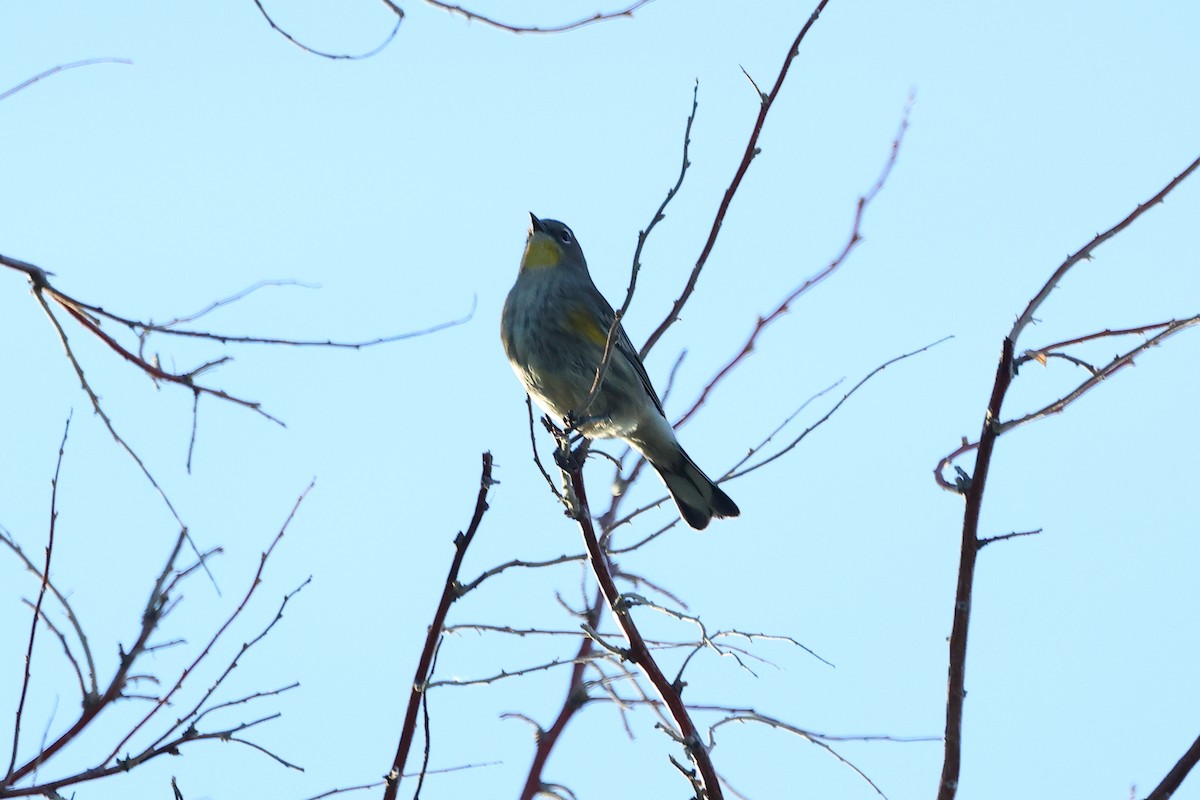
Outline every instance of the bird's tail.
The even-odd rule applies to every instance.
[[[682,517],[692,528],[699,530],[706,528],[712,518],[737,517],[740,513],[739,508],[730,497],[703,473],[680,447],[678,451],[680,457],[675,464],[668,465],[651,461],[667,488],[677,506]]]

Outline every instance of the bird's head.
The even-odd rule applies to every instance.
[[[540,219],[531,213],[531,226],[521,264],[521,271],[565,267],[587,267],[582,250],[570,228],[560,221],[549,219]]]

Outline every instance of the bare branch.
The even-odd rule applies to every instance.
[[[1180,786],[1191,771],[1200,761],[1200,737],[1198,737],[1188,750],[1172,768],[1156,788],[1146,796],[1145,800],[1168,800]]]
[[[1069,270],[1081,261],[1091,259],[1093,250],[1127,228],[1151,207],[1163,202],[1167,195],[1200,166],[1200,156],[1147,201],[1136,206],[1134,210],[1118,223],[1106,231],[1097,235],[1080,249],[1068,257],[1053,273],[1049,279],[1028,303],[1025,309],[1017,319],[1007,338],[1015,343],[1027,325],[1032,321],[1037,310],[1058,285]]]
[[[284,536],[301,504],[314,485],[310,483],[300,494],[280,529],[266,550],[261,554],[257,570],[240,603],[217,630],[189,666],[182,671],[172,687],[157,701],[155,705],[127,734],[117,745],[103,763],[114,760],[138,731],[152,719],[160,710],[168,705],[172,698],[180,689],[186,679],[211,652],[218,641],[229,627],[244,611],[262,581],[262,576],[267,563],[275,548]],[[260,636],[247,645],[243,645],[243,651],[263,636],[275,623],[277,617]],[[236,663],[236,662],[227,669],[226,676]],[[217,681],[217,685],[224,679],[224,675]],[[130,655],[136,657],[136,651]]]
[[[597,637],[585,636],[581,639],[568,684],[567,693],[559,713],[549,729],[544,731],[539,728],[534,756],[519,800],[531,800],[546,788],[542,775],[549,756],[572,717],[591,700],[584,680],[587,663],[595,658],[594,647],[601,640]],[[604,603],[602,594],[598,590],[582,624],[585,630],[593,630],[598,623]]]
[[[163,489],[142,460],[123,437],[117,431],[112,421],[100,405],[99,398],[88,382],[82,367],[75,356],[63,327],[51,310],[42,293],[35,288],[34,294],[58,335],[59,339],[83,389],[88,396],[94,410],[116,442],[134,461],[158,494],[178,524],[186,533],[186,528],[180,516]],[[0,255],[0,263],[8,264],[4,257]]]
[[[1000,422],[1003,401],[1015,375],[1015,351],[1016,341],[1035,313],[1070,268],[1082,260],[1090,258],[1093,250],[1127,228],[1150,207],[1160,202],[1200,165],[1199,157],[1145,203],[1138,206],[1118,224],[1096,236],[1062,263],[1030,301],[1003,342],[993,385],[977,444],[965,442],[954,454],[976,450],[975,470],[972,476],[961,470],[955,486],[965,497],[958,575],[949,647],[944,758],[937,800],[955,800],[961,769],[966,656],[976,561],[981,548],[978,532],[984,492],[996,441],[1004,429]],[[1010,423],[1009,428],[1062,409],[1079,396],[1097,384],[1101,378],[1093,376],[1075,391],[1041,411]],[[1119,369],[1138,352],[1200,319],[1196,317],[1177,328],[1168,327],[1139,347],[1110,364],[1112,371]],[[953,455],[940,461],[935,473],[940,486],[950,486],[941,473]]]
[[[490,452],[483,452],[482,457],[482,469],[479,489],[472,518],[466,532],[458,534],[455,539],[455,553],[445,583],[442,595],[427,634],[426,641],[411,686],[410,695],[396,756],[385,779],[386,785],[384,800],[396,800],[404,766],[415,735],[416,716],[431,673],[431,666],[450,606],[461,594],[457,577],[467,550],[477,531],[488,506],[487,495],[494,482],[491,476],[493,459]]]
[[[509,569],[518,567],[523,568],[539,568],[553,566],[560,564],[585,560],[586,556],[582,554],[564,555],[558,557],[541,561],[529,561],[514,559],[487,570],[471,582],[458,587],[459,596],[475,589],[484,581]]]
[[[735,714],[719,721],[709,728],[709,747],[715,746],[714,735],[716,728],[729,723],[760,723],[776,729],[783,730],[794,734],[823,749],[853,771],[873,789],[878,795],[886,800],[887,796],[873,780],[861,769],[833,749],[824,739],[830,738],[816,734],[777,719],[753,712]],[[864,740],[881,739],[888,741],[890,737],[849,737]],[[936,737],[919,741],[937,741]]]
[[[123,58],[101,57],[58,65],[42,72],[5,91],[0,92],[0,102],[42,80],[60,72],[76,68],[108,63],[117,64],[132,65],[132,61]]]
[[[643,362],[651,349],[679,317],[680,312],[695,289],[698,278],[711,253],[731,203],[752,161],[760,152],[758,141],[767,117],[778,95],[801,43],[830,0],[819,0],[818,4],[791,44],[772,89],[768,95],[762,99],[760,110],[740,163],[735,172],[734,178],[724,194],[717,211],[708,237],[679,297],[673,304],[666,317],[653,332],[642,347],[639,354]]]
[[[50,581],[50,569],[55,539],[56,522],[58,514],[57,503],[58,485],[71,419],[70,414],[65,424],[51,484],[50,510],[47,541],[41,582],[33,611],[25,658],[25,666],[15,718],[12,742],[12,751],[6,775],[11,776],[15,768],[18,752],[22,718],[31,678],[33,653],[38,623],[42,613],[42,606]]]
[[[698,80],[694,85],[692,107],[686,122],[681,167],[675,184],[667,193],[646,228],[639,232],[632,263],[630,279],[625,298],[620,308],[614,312],[614,317],[608,331],[601,359],[596,371],[592,385],[586,398],[574,413],[577,418],[586,418],[590,409],[601,390],[622,322],[632,302],[641,265],[640,259],[645,243],[656,225],[664,218],[667,206],[680,190],[690,164],[689,153],[691,132],[698,107]]]
[[[569,32],[593,24],[620,18],[632,18],[634,12],[653,0],[639,0],[620,10],[608,12],[598,12],[594,15],[571,22],[552,26],[528,26],[506,23],[469,10],[461,6],[439,0],[424,0],[429,4],[453,14],[461,15],[470,21],[474,21],[495,28],[517,34],[527,33],[547,34]]]
[[[1040,409],[1018,418],[999,423],[996,427],[999,435],[1026,424],[1065,411],[1067,407],[1105,380],[1126,367],[1133,365],[1135,357],[1160,344],[1168,338],[1185,329],[1200,324],[1200,314],[1186,319],[1167,323],[1161,332],[1125,353],[1116,357],[1108,364],[1101,368],[1094,369],[1091,376],[1072,391]]]
[[[908,127],[913,101],[911,95],[902,113],[898,132],[892,141],[888,157],[876,181],[869,190],[858,198],[850,234],[841,252],[823,269],[807,279],[794,290],[766,317],[759,317],[753,330],[741,349],[716,375],[704,388],[692,406],[673,424],[677,429],[687,422],[706,401],[713,389],[739,365],[753,350],[761,333],[775,321],[789,311],[791,306],[800,296],[835,272],[845,261],[862,240],[861,225],[866,209],[884,187],[896,162],[903,139]]]
[[[306,52],[325,58],[333,60],[360,60],[369,58],[377,54],[387,47],[396,36],[404,18],[404,12],[390,0],[383,0],[384,4],[395,15],[396,19],[394,27],[384,40],[378,45],[370,50],[360,54],[337,54],[321,51],[303,44],[278,25],[268,13],[260,0],[254,0],[255,4],[272,29],[277,32],[290,42]]]
[[[51,581],[47,583],[48,588],[62,608],[75,633],[88,665],[88,686],[83,688],[83,680],[78,663],[71,653],[64,636],[59,634],[65,648],[68,652],[68,659],[75,663],[77,672],[80,672],[81,686],[85,700],[90,695],[94,697],[99,693],[95,664],[87,639],[78,618],[66,597]],[[0,543],[8,547],[25,565],[26,569],[32,573],[39,581],[43,580],[43,573],[33,564],[9,533],[0,529]],[[58,634],[58,630],[50,624],[43,609],[42,616],[48,626]]]
[[[104,691],[99,696],[86,699],[80,718],[53,742],[41,748],[35,757],[16,769],[11,771],[4,784],[12,786],[47,762],[90,725],[103,709],[120,697],[130,676],[130,671],[138,655],[145,650],[150,636],[156,630],[163,613],[167,599],[165,589],[187,536],[187,531],[183,528],[177,537],[173,548],[163,569],[159,574],[152,589],[142,616],[141,630],[137,639],[128,652],[122,651],[118,669]],[[12,796],[8,790],[0,789],[0,797]]]
[[[1043,532],[1041,528],[1035,530],[1014,532],[979,539],[977,548],[981,549],[985,546],[994,543],[1021,537],[1037,535]]]
[[[560,445],[561,466],[568,475],[578,502],[575,516],[585,543],[591,568],[611,613],[628,641],[629,660],[639,666],[669,710],[677,729],[672,733],[684,747],[698,774],[690,777],[700,800],[721,800],[723,793],[714,766],[685,705],[679,693],[681,687],[668,681],[653,656],[632,618],[627,600],[617,589],[607,557],[599,543],[588,506],[582,470],[583,459],[569,453],[569,442],[564,438]]]

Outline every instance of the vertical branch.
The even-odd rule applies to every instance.
[[[71,420],[69,414],[58,453],[54,475],[51,482],[51,497],[47,544],[45,550],[45,558],[39,591],[34,608],[28,640],[21,691],[15,717],[11,758],[5,775],[11,776],[16,766],[19,747],[19,741],[23,711],[31,678],[31,666],[37,628],[42,614],[43,601],[50,584],[50,569],[54,545],[57,514],[57,496],[58,482]]]
[[[975,472],[967,488],[962,532],[960,560],[950,643],[943,767],[937,800],[951,800],[955,797],[961,768],[963,706],[965,697],[965,665],[975,567],[980,545],[978,528],[983,496],[992,453],[998,433],[998,424],[1002,403],[1013,376],[1012,364],[1014,341],[1005,338],[992,392],[979,441]]]
[[[691,777],[696,787],[698,800],[723,800],[723,793],[712,761],[680,695],[680,686],[668,680],[655,660],[649,648],[632,619],[629,604],[617,588],[606,556],[598,540],[587,501],[582,470],[582,459],[567,454],[563,461],[568,462],[566,470],[578,502],[573,511],[583,537],[590,565],[610,610],[629,645],[625,656],[640,667],[669,711],[677,727],[676,736],[683,746],[699,774]]]
[[[995,378],[978,444],[972,445],[966,442],[950,456],[943,459],[935,472],[944,488],[951,486],[941,476],[942,468],[949,465],[951,458],[976,448],[975,473],[969,477],[962,473],[956,488],[965,498],[959,570],[950,640],[943,766],[937,800],[955,800],[961,771],[963,710],[965,694],[965,668],[975,566],[979,550],[990,540],[980,540],[978,530],[984,492],[996,439],[1009,428],[1000,419],[1001,405],[1016,373],[1014,355],[1018,338],[1041,305],[1070,269],[1081,261],[1090,259],[1094,249],[1126,229],[1150,208],[1162,202],[1169,193],[1200,166],[1199,157],[1145,202],[1139,205],[1116,225],[1097,235],[1060,265],[1031,299],[1004,340]]]
[[[488,509],[487,494],[493,483],[491,476],[493,460],[491,452],[483,452],[482,457],[482,471],[475,509],[467,531],[457,535],[454,542],[455,553],[434,618],[428,630],[425,644],[411,686],[411,691],[397,751],[393,764],[386,777],[384,800],[396,800],[404,766],[415,737],[416,721],[428,679],[437,644],[440,639],[449,607],[461,594],[461,586],[457,578],[466,552],[478,529],[484,513]]]
[[[533,800],[543,789],[542,773],[549,756],[569,721],[589,700],[584,683],[584,676],[589,658],[595,646],[593,638],[585,635],[581,637],[580,647],[574,659],[567,695],[559,714],[549,729],[539,732],[536,750],[529,771],[526,783],[520,795],[520,800]],[[586,624],[593,629],[597,624],[605,600],[599,592],[586,615]]]

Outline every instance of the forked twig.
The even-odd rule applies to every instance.
[[[617,589],[607,557],[600,545],[588,505],[582,470],[582,461],[569,454],[569,443],[564,439],[561,459],[577,500],[574,516],[582,534],[593,574],[612,614],[628,643],[628,659],[640,668],[670,712],[676,727],[672,734],[682,745],[696,770],[695,774],[685,771],[697,792],[698,800],[721,800],[723,794],[720,782],[709,754],[688,711],[679,694],[680,687],[668,681],[633,620],[626,599]]]
[[[961,769],[966,658],[975,567],[981,547],[979,524],[983,498],[996,441],[1005,429],[1001,419],[1002,404],[1015,375],[1017,339],[1032,320],[1038,309],[1069,270],[1083,260],[1090,259],[1094,249],[1126,229],[1151,207],[1161,202],[1177,186],[1200,166],[1199,157],[1145,202],[1137,207],[1113,227],[1097,235],[1058,266],[1029,302],[1003,341],[994,381],[978,441],[974,443],[965,441],[951,456],[943,458],[934,470],[939,486],[962,493],[965,497],[959,567],[949,646],[944,756],[937,800],[955,800]],[[976,449],[975,472],[970,475],[959,468],[959,479],[952,484],[941,474],[952,457]],[[1097,385],[1100,379],[1094,375],[1076,391],[1037,413],[1042,415],[1060,410],[1081,394]],[[1124,360],[1150,346],[1156,337],[1112,363],[1114,371],[1125,365]],[[1169,335],[1177,331],[1169,326],[1159,336]],[[1101,336],[1102,332],[1077,339],[1081,341]],[[1020,424],[1034,418],[1037,414],[1013,422]],[[1185,320],[1180,329],[1200,319]]]

